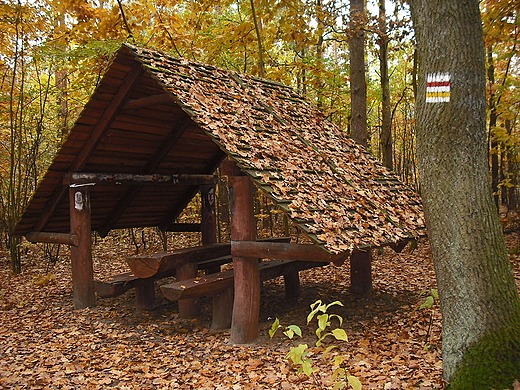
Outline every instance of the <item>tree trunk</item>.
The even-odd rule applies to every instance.
[[[443,317],[443,362],[445,379],[451,383],[450,390],[463,389],[499,389],[510,388],[514,380],[520,378],[520,302],[492,195],[487,156],[486,122],[485,69],[483,37],[478,0],[464,1],[436,0],[410,0],[418,47],[419,71],[416,114],[418,160],[427,226],[436,270]]]
[[[380,141],[381,147],[383,164],[388,168],[392,170],[393,166],[392,135],[391,105],[390,96],[390,88],[388,64],[388,43],[389,41],[387,33],[385,0],[379,0],[379,37],[378,41],[380,49],[379,51],[380,71],[382,98],[382,120]]]
[[[352,112],[351,123],[351,137],[366,148],[368,139],[367,126],[367,116],[365,66],[364,50],[365,4],[365,0],[351,0],[350,9],[350,27],[352,36],[350,40],[350,73],[351,105]]]

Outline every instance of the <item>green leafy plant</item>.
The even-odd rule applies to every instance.
[[[318,300],[309,306],[311,311],[307,317],[307,326],[316,318],[317,322],[317,326],[315,333],[317,338],[314,348],[310,348],[307,344],[300,344],[296,347],[292,347],[286,356],[298,369],[298,373],[303,373],[313,380],[319,388],[323,388],[315,373],[320,370],[314,365],[309,355],[315,355],[319,352],[325,338],[331,336],[334,340],[348,342],[348,338],[344,329],[340,328],[343,322],[343,318],[336,314],[329,314],[328,311],[330,307],[335,305],[344,306],[340,301],[335,301],[329,304],[325,304],[320,300]],[[337,348],[336,344],[325,347],[322,353],[322,358],[332,367],[332,377],[331,379],[334,384],[333,389],[342,389],[349,385],[355,390],[362,390],[362,385],[358,378],[349,374],[348,370],[344,366],[346,358],[344,355],[337,355],[331,356],[331,351]],[[280,328],[284,329],[283,334],[290,339],[293,339],[295,335],[302,337],[302,331],[300,327],[296,325],[282,326],[278,318],[276,318],[269,331],[271,339]],[[332,321],[336,319],[340,327],[332,329]]]
[[[427,310],[429,313],[429,319],[428,328],[425,336],[424,347],[425,349],[429,349],[431,347],[428,343],[431,333],[434,317],[434,307],[438,298],[439,300],[438,289],[433,288],[423,291],[419,296],[427,295],[424,302],[419,306],[419,310]]]

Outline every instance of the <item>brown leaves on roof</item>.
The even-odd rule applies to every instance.
[[[329,252],[337,253],[358,248],[381,246],[422,235],[424,228],[422,209],[418,196],[336,126],[323,118],[322,114],[287,87],[280,84],[216,68],[195,62],[173,58],[147,49],[133,48],[140,59],[173,96],[177,102],[237,163],[296,223]]]

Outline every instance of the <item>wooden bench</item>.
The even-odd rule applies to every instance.
[[[161,290],[164,296],[169,299],[174,301],[184,299],[191,299],[206,296],[215,296],[221,294],[228,294],[232,291],[234,283],[234,272],[232,270],[212,274],[171,283],[161,286]],[[327,263],[312,262],[291,260],[272,260],[259,263],[259,273],[261,282],[275,278],[283,275],[287,297],[295,297],[300,294],[299,271],[321,266],[327,265]],[[214,311],[213,328],[221,328],[221,322],[230,323],[231,317],[231,308],[221,307]],[[215,316],[220,317],[217,321],[215,320]],[[228,310],[227,314],[221,312]],[[215,321],[219,324],[215,326]]]
[[[164,278],[176,275],[176,268],[157,273],[150,277],[144,278],[138,277],[131,272],[127,272],[109,277],[107,280],[102,281],[98,280],[94,280],[95,290],[99,298],[110,298],[119,296],[134,288],[136,291],[136,308],[143,310],[150,310],[154,307],[155,294],[154,289],[155,287],[154,282]],[[216,269],[223,265],[232,261],[232,256],[223,256],[212,259],[208,259],[195,263],[198,270],[202,270],[208,272]],[[153,298],[149,297],[153,294]]]
[[[188,279],[200,270],[206,271],[207,274],[219,272],[221,265],[232,262],[230,243],[219,243],[208,245],[181,249],[170,252],[163,252],[138,256],[132,256],[125,259],[132,271],[112,276],[104,281],[94,280],[94,284],[97,295],[102,298],[116,297],[125,293],[134,287],[136,291],[136,307],[141,310],[152,310],[155,305],[155,287],[154,282],[167,277],[174,276],[178,279]],[[269,242],[290,242],[290,237],[281,237],[258,240]]]

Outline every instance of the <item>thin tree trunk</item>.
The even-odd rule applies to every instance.
[[[443,0],[410,0],[418,47],[418,89],[416,109],[417,148],[421,187],[430,242],[436,271],[443,318],[443,362],[445,379],[450,383],[450,390],[466,389],[481,390],[510,388],[520,373],[520,301],[494,202],[489,178],[486,129],[485,65],[482,27],[478,0],[459,1]],[[448,84],[449,91],[441,96],[433,97],[437,83]]]
[[[382,120],[380,141],[381,147],[383,164],[389,169],[393,169],[392,121],[391,114],[390,87],[388,64],[388,45],[389,41],[387,33],[385,0],[379,0],[379,38],[378,42],[380,48],[379,52],[380,70],[382,97]]]
[[[351,119],[351,137],[360,144],[366,147],[368,139],[367,124],[367,117],[366,88],[364,48],[365,34],[364,36],[365,18],[365,0],[352,0],[350,6],[350,27],[352,35],[350,41],[350,77],[351,99],[352,114]]]
[[[264,52],[262,41],[259,22],[257,18],[256,10],[254,0],[250,0],[252,14],[255,31],[257,39],[258,51],[258,66],[259,76],[263,78],[265,77],[265,68],[264,55],[263,50]]]

